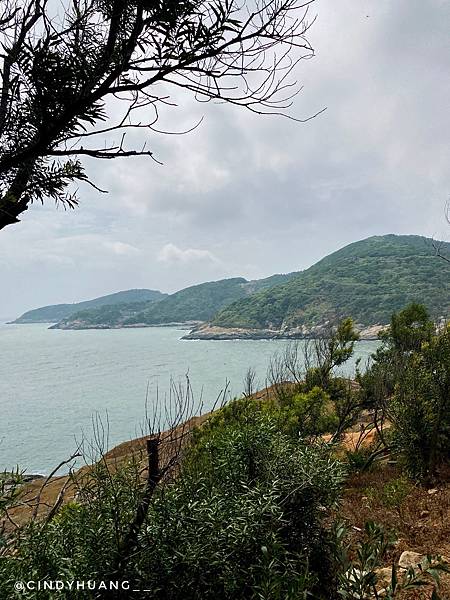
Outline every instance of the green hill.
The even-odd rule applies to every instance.
[[[152,324],[160,324],[170,322],[203,321],[211,319],[215,313],[237,299],[242,298],[262,290],[267,289],[280,282],[290,280],[295,274],[281,274],[258,280],[248,281],[243,278],[234,278],[200,284],[183,289],[169,296],[157,305],[150,306],[144,311],[125,322],[125,324],[139,323]]]
[[[145,289],[132,289],[111,294],[90,300],[71,304],[65,304],[51,305],[31,310],[26,312],[13,322],[18,324],[33,323],[53,323],[61,321],[82,310],[101,307],[108,305],[129,304],[155,302],[164,298],[168,295],[158,291]]]
[[[149,302],[136,304],[111,304],[93,309],[78,311],[63,319],[54,327],[59,328],[83,328],[90,327],[99,328],[144,325],[154,325],[195,321],[206,321],[212,318],[219,310],[238,299],[271,287],[282,282],[286,282],[297,273],[291,274],[280,274],[259,280],[248,281],[243,278],[234,278],[204,283],[186,288],[166,297],[158,303]]]
[[[356,322],[366,325],[388,323],[392,313],[412,301],[425,302],[433,317],[450,314],[450,264],[436,257],[432,245],[432,240],[418,236],[385,235],[372,237],[349,245],[326,257],[308,269],[298,274],[287,282],[239,300],[226,307],[214,317],[211,324],[224,327],[265,328],[278,329],[288,327],[316,325],[345,316],[352,316]],[[442,243],[442,251],[450,255],[450,243]]]
[[[420,236],[385,235],[372,237],[349,245],[326,257],[303,272],[274,275],[265,279],[248,281],[243,278],[233,278],[191,286],[168,296],[149,290],[130,290],[78,304],[49,306],[26,313],[15,322],[57,322],[56,328],[99,328],[147,325],[158,325],[194,321],[210,321],[212,325],[229,328],[270,329],[276,330],[300,326],[314,326],[349,315],[361,325],[388,324],[392,312],[399,310],[411,301],[426,303],[433,317],[450,316],[450,264],[436,257],[431,240]],[[450,243],[442,243],[442,252],[450,255]]]
[[[208,282],[186,288],[171,295],[157,305],[150,306],[124,322],[124,325],[137,324],[162,324],[172,322],[201,321],[209,320],[216,312],[231,302],[246,295],[245,286],[247,281],[242,278],[232,278],[213,282]]]

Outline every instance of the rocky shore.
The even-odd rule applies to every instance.
[[[310,327],[303,326],[292,328],[286,328],[277,330],[272,329],[225,328],[207,324],[203,324],[191,330],[188,334],[184,335],[182,339],[187,340],[226,340],[249,339],[253,340],[266,339],[304,339],[313,338],[319,335],[324,330],[324,326]],[[365,327],[361,326],[357,327],[361,340],[378,340],[378,334],[386,327],[378,324]]]
[[[196,321],[155,324],[138,323],[130,324],[91,324],[81,320],[63,321],[49,327],[49,329],[85,330],[93,329],[97,330],[112,329],[162,327],[176,327],[181,330],[185,330],[189,332],[182,336],[182,340],[228,340],[249,339],[253,340],[298,339],[305,339],[317,337],[326,331],[328,323],[317,326],[284,327],[280,329],[262,328],[227,328]],[[379,334],[386,326],[376,324],[369,326],[356,325],[361,340],[377,340]]]
[[[190,330],[201,325],[202,323],[198,321],[180,322],[172,322],[157,324],[138,323],[128,324],[124,324],[120,323],[115,325],[105,323],[103,324],[91,324],[81,320],[74,320],[72,321],[64,322],[64,321],[57,323],[49,327],[49,329],[76,330],[97,330],[120,329],[150,328],[155,327],[176,327],[185,330]]]
[[[120,323],[115,324],[103,323],[92,324],[81,319],[62,321],[49,327],[49,329],[80,330],[101,330],[110,329],[162,327],[175,327],[179,329],[189,331],[181,338],[185,340],[226,340],[249,339],[255,340],[286,339],[305,339],[317,337],[323,334],[329,326],[328,322],[315,326],[309,326],[303,325],[295,327],[289,327],[285,326],[279,329],[267,328],[252,328],[222,327],[199,321],[171,322],[157,324],[139,323],[128,324]],[[377,340],[379,334],[386,326],[378,324],[366,326],[356,324],[356,328],[360,335],[360,340]]]

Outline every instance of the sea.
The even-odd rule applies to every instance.
[[[206,412],[223,400],[239,396],[243,393],[246,373],[250,367],[255,375],[254,387],[264,387],[267,382],[267,372],[270,361],[290,343],[283,340],[234,340],[226,341],[182,340],[185,331],[174,327],[156,327],[137,329],[91,330],[49,330],[49,324],[1,324],[0,329],[0,470],[11,470],[17,467],[27,473],[49,474],[55,466],[67,459],[83,440],[85,449],[100,436],[102,445],[110,448],[122,442],[147,433],[151,427],[164,426],[174,413],[177,401],[188,392],[193,413]],[[377,347],[378,341],[357,342],[354,356],[341,370],[343,374],[353,375],[357,358],[364,364]],[[64,464],[60,472],[68,471],[69,464]]]

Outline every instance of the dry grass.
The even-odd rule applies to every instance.
[[[24,485],[18,501],[8,512],[10,520],[5,519],[5,527],[7,531],[16,525],[21,526],[35,516],[39,518],[47,515],[58,500],[59,496],[63,491],[62,505],[75,499],[77,488],[76,483],[89,476],[91,465],[85,465],[72,474],[71,478],[67,475],[53,477],[49,479],[37,479]],[[105,453],[102,459],[110,472],[114,472],[124,463],[133,460],[140,464],[142,477],[146,478],[147,465],[146,442],[151,436],[145,436],[124,442]],[[175,453],[189,440],[192,431],[208,418],[208,414],[197,417],[193,417],[171,432],[163,432],[161,436],[160,457],[162,466],[173,458]],[[39,500],[39,504],[36,509],[36,501]]]

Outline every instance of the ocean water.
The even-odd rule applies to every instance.
[[[81,438],[92,439],[92,420],[97,414],[107,426],[109,447],[142,434],[145,429],[145,416],[151,418],[157,406],[168,400],[172,381],[183,385],[188,374],[195,402],[207,412],[228,382],[227,395],[231,397],[242,394],[244,376],[250,366],[255,370],[257,383],[262,387],[265,383],[268,365],[272,357],[288,343],[280,340],[190,341],[180,339],[184,332],[176,328],[161,327],[137,329],[72,331],[50,330],[46,324],[27,325],[0,325],[0,469],[10,469],[17,465],[29,472],[47,473],[73,452]],[[355,358],[366,359],[376,348],[378,342],[358,342],[353,360],[345,367],[345,373],[353,373]]]

